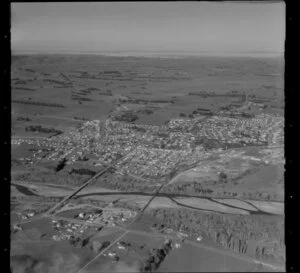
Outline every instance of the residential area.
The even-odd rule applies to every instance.
[[[251,119],[231,118],[216,115],[208,118],[182,119],[173,119],[165,126],[155,126],[139,125],[108,120],[104,122],[97,120],[85,122],[80,128],[55,137],[42,139],[12,139],[12,145],[18,145],[25,143],[42,147],[34,151],[32,159],[27,159],[32,162],[42,159],[59,161],[66,158],[70,165],[78,161],[87,161],[95,165],[107,165],[124,156],[116,165],[117,172],[121,174],[130,173],[135,175],[153,178],[162,177],[169,174],[178,163],[186,161],[191,165],[210,156],[214,149],[220,149],[225,150],[231,147],[262,146],[277,146],[282,144],[284,133],[283,128],[284,118],[279,116],[266,114],[260,114]]]

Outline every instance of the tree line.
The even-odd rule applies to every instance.
[[[169,193],[189,194],[196,194],[211,195],[213,192],[214,191],[208,188],[203,188],[201,184],[202,183],[194,182],[188,182],[190,183],[180,184],[173,184],[169,185],[163,189],[164,192]]]
[[[201,212],[182,208],[178,209],[169,209],[160,208],[151,210],[149,213],[165,226],[172,228],[175,230],[181,230],[193,236],[200,234],[224,247],[232,250],[238,253],[248,255],[264,261],[274,261],[283,262],[285,253],[284,234],[284,221],[283,217],[279,216],[251,215],[226,215]]]
[[[97,173],[96,172],[85,168],[77,169],[72,168],[72,169],[69,173],[69,174],[73,174],[73,173],[81,175],[86,175],[93,176]]]
[[[49,128],[43,127],[40,125],[32,125],[25,127],[25,131],[28,132],[28,131],[33,132],[50,133],[58,134],[62,134],[63,132],[54,128]]]
[[[132,191],[153,192],[153,190],[157,187],[155,186],[150,184],[143,180],[139,180],[131,177],[127,175],[122,175],[124,176],[118,176],[112,177],[106,176],[102,176],[100,182],[103,187],[111,189],[116,189],[122,191],[127,191],[125,192]]]
[[[162,247],[154,249],[151,250],[149,254],[150,254],[148,259],[144,262],[140,270],[142,272],[154,272],[158,269],[160,265],[166,257],[170,252],[172,248],[171,244],[171,240],[168,240]]]
[[[42,102],[34,101],[36,102],[32,101],[22,100],[17,100],[13,99],[12,102],[13,103],[26,104],[30,105],[45,106],[52,107],[65,108],[65,106],[61,104],[53,103]]]

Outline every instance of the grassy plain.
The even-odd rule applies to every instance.
[[[221,152],[214,158],[202,162],[197,166],[182,173],[173,178],[169,183],[169,185],[182,185],[194,182],[199,183],[204,188],[208,188],[214,191],[214,196],[221,197],[235,193],[244,198],[265,197],[269,195],[270,199],[284,200],[284,186],[283,182],[284,166],[280,158],[277,159],[276,148],[268,152],[275,154],[272,160],[268,154],[260,152],[258,152],[263,150],[256,148],[245,148],[241,149]],[[225,182],[219,182],[219,176],[221,172],[226,173],[227,178]]]
[[[91,237],[88,245],[83,248],[79,248],[72,246],[68,240],[56,241],[51,240],[51,236],[58,234],[51,226],[50,218],[45,218],[22,224],[21,226],[23,230],[13,234],[11,249],[11,266],[14,272],[21,269],[30,272],[62,272],[73,273],[78,271],[85,264],[96,256],[91,247],[92,242],[95,240],[102,242],[107,241],[113,241],[120,235],[120,231],[113,229],[115,228],[106,229],[102,232],[96,233]]]
[[[33,102],[60,103],[63,107],[42,106],[12,103],[13,125],[18,115],[31,117],[31,122],[51,125],[62,128],[76,126],[76,122],[65,118],[84,117],[90,119],[99,119],[107,117],[111,112],[116,110],[117,104],[121,104],[129,109],[138,105],[128,100],[143,98],[147,104],[158,108],[153,114],[147,115],[141,114],[137,123],[151,123],[161,124],[171,118],[177,117],[181,113],[189,114],[198,107],[214,109],[231,102],[229,98],[204,98],[189,94],[201,91],[213,91],[218,94],[223,94],[229,91],[236,90],[243,91],[249,94],[263,94],[268,97],[275,97],[274,104],[279,103],[283,97],[283,61],[279,59],[218,58],[172,59],[107,57],[103,56],[49,55],[35,55],[31,56],[12,56],[12,99]],[[12,127],[18,134],[22,134],[22,124],[17,124]],[[171,102],[167,104],[151,103],[153,99]],[[56,116],[51,120],[46,120],[46,116]],[[111,71],[115,72],[116,77],[112,77]],[[59,121],[55,126],[54,118]],[[120,98],[126,99],[121,103]]]
[[[106,253],[111,252],[116,252],[116,254],[119,258],[118,262],[113,262],[111,258],[101,256],[86,268],[90,272],[115,272],[119,270],[123,272],[139,272],[140,267],[143,263],[149,256],[149,251],[153,248],[161,246],[164,242],[164,238],[161,236],[155,237],[151,235],[144,234],[140,234],[133,232],[129,232],[120,240],[130,244],[126,250],[119,249],[117,244],[113,245]]]
[[[252,272],[256,270],[269,272],[268,268],[260,268],[254,263],[226,254],[225,251],[223,253],[202,247],[201,246],[197,247],[193,245],[189,244],[185,244],[179,249],[175,250],[167,257],[158,270],[158,272]]]

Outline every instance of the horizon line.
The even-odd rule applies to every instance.
[[[23,51],[15,51],[11,50],[11,55],[34,55],[38,54],[43,55],[41,54],[48,55],[97,55],[110,56],[131,57],[152,57],[150,56],[157,57],[162,56],[177,57],[184,56],[188,57],[190,56],[192,57],[209,55],[210,56],[232,56],[234,55],[242,57],[244,56],[246,57],[251,55],[252,57],[259,56],[259,57],[266,56],[273,56],[284,57],[284,52],[275,52],[259,51],[231,52],[218,52],[200,51],[198,52],[192,51],[135,51],[107,50],[97,51],[42,51],[35,50],[29,51],[31,50]]]

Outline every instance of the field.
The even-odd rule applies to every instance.
[[[44,218],[36,220],[20,225],[22,226],[23,231],[16,233],[16,239],[19,239],[19,241],[34,241],[36,242],[40,240],[42,241],[46,240],[50,240],[50,237],[54,235],[56,233],[52,228],[50,219]],[[26,238],[28,240],[23,240]]]
[[[241,184],[247,184],[248,189],[255,189],[259,187],[262,190],[269,190],[269,187],[276,182],[278,175],[277,176],[278,169],[276,165],[269,165],[261,168],[258,171],[251,175],[247,176],[243,178],[239,181]]]
[[[116,254],[119,258],[118,262],[113,262],[111,258],[105,256],[100,257],[88,266],[86,269],[89,272],[113,272],[117,271],[126,272],[139,272],[140,267],[145,260],[149,257],[149,252],[152,248],[156,248],[160,246],[164,243],[164,239],[162,236],[156,237],[149,235],[145,234],[141,234],[134,232],[128,232],[120,241],[128,243],[131,245],[125,250],[119,249],[116,244],[107,250],[106,253],[111,252],[116,252]]]
[[[14,187],[18,189],[18,191],[26,195],[38,195],[42,196],[59,197],[63,197],[70,193],[71,191],[71,189],[69,189],[58,187],[38,185],[34,184],[30,184],[26,183],[24,186],[18,185],[14,185],[13,183],[12,187]],[[27,192],[26,190],[27,188]]]
[[[282,203],[265,201],[239,200],[230,198],[222,199],[223,198],[212,199],[193,197],[180,197],[167,193],[165,197],[159,196],[154,199],[149,205],[149,209],[162,208],[175,208],[184,207],[197,210],[203,210],[223,213],[240,214],[247,214],[258,211],[282,215],[284,212],[284,206]],[[79,200],[97,200],[105,203],[116,202],[127,203],[127,204],[137,208],[143,208],[151,197],[151,194],[143,193],[130,193],[120,192],[103,188],[97,188],[93,186],[92,187],[88,187],[81,191],[75,198]],[[13,191],[13,196],[28,195],[59,197],[65,196],[71,193],[72,188],[68,188],[57,185],[29,184],[27,183],[23,185],[17,184],[11,188],[17,187],[17,189]]]
[[[16,270],[19,268],[33,272],[62,272],[73,273],[78,271],[82,266],[95,257],[95,254],[92,250],[91,246],[92,242],[96,240],[101,242],[108,241],[112,241],[120,235],[119,231],[112,228],[108,230],[105,229],[99,233],[92,236],[88,245],[82,248],[72,246],[68,240],[63,240],[58,242],[51,240],[51,236],[52,236],[58,233],[51,228],[51,224],[49,219],[44,218],[20,225],[23,230],[13,234],[11,250],[11,264],[13,269]]]
[[[81,198],[85,200],[87,199],[98,200],[103,201],[108,203],[111,202],[116,201],[121,202],[125,202],[130,205],[140,208],[143,208],[149,200],[150,200],[151,196],[143,196],[131,194],[132,195],[112,194],[108,195],[101,193],[97,195],[97,193],[86,193],[88,194],[77,195]]]
[[[148,213],[150,209],[149,207],[148,207],[144,214],[130,226],[130,229],[133,230],[145,232],[152,232],[151,226],[154,224],[160,224],[160,220],[152,216]]]
[[[201,246],[197,247],[193,245],[189,244],[184,244],[180,249],[172,251],[172,253],[165,260],[162,264],[158,271],[159,272],[247,272],[264,271],[268,272],[269,270],[265,268],[260,267],[253,263],[244,260],[237,257],[232,256],[227,253],[223,252],[214,251]]]
[[[14,224],[15,222],[19,222],[21,220],[21,216],[19,215],[23,214],[33,212],[36,214],[34,215],[39,215],[45,212],[51,208],[55,203],[53,202],[43,202],[31,200],[31,201],[12,200],[11,203],[11,223]]]
[[[221,152],[211,159],[203,161],[199,165],[180,174],[172,179],[168,185],[170,186],[187,184],[193,182],[199,183],[204,188],[212,189],[214,196],[218,197],[222,196],[229,197],[235,194],[244,198],[253,198],[264,199],[268,196],[269,200],[275,200],[284,201],[284,186],[283,182],[284,166],[282,161],[277,155],[277,149],[270,149],[244,148],[246,149],[232,150],[229,153]],[[224,182],[220,183],[219,176],[221,172],[225,173],[228,179]],[[275,154],[271,157],[269,153]]]
[[[140,114],[137,123],[162,124],[171,118],[178,117],[180,113],[189,114],[198,107],[214,109],[231,102],[226,97],[214,98],[204,98],[190,94],[202,91],[213,91],[217,94],[223,94],[229,91],[236,90],[258,94],[262,93],[269,97],[277,97],[274,102],[283,98],[283,62],[279,59],[266,59],[262,61],[255,59],[202,58],[177,60],[171,59],[138,58],[106,57],[102,56],[50,55],[46,56],[37,55],[12,57],[12,100],[33,104],[12,103],[12,112],[13,132],[17,135],[25,135],[24,127],[30,124],[42,124],[66,131],[71,128],[77,126],[80,121],[76,118],[97,119],[105,118],[113,112],[121,105],[129,110],[138,107],[153,107],[157,109],[150,115]],[[23,123],[18,121],[20,117],[29,118],[29,121]],[[141,98],[146,101],[140,104],[134,101]],[[168,103],[150,102],[153,100],[163,100]],[[60,104],[62,107],[55,107],[50,104]],[[278,76],[267,76],[278,72]],[[50,105],[38,105],[45,102]]]
[[[164,243],[165,229],[173,229],[172,237],[177,238],[179,231],[188,233],[188,238],[179,249],[173,249],[159,267],[157,272],[172,271],[176,272],[235,271],[265,271],[264,267],[245,257],[249,253],[260,261],[283,264],[285,257],[283,227],[284,203],[284,152],[281,144],[282,136],[280,129],[282,119],[267,115],[257,119],[246,117],[239,119],[219,112],[230,108],[232,116],[238,112],[234,105],[242,104],[250,114],[276,113],[282,114],[284,107],[283,59],[228,58],[200,57],[195,58],[169,59],[134,57],[108,57],[97,55],[21,55],[12,57],[11,75],[12,99],[12,112],[11,225],[11,256],[12,272],[56,272],[75,273],[88,263],[82,272],[139,272],[145,261]],[[58,203],[106,167],[110,168],[64,204]],[[272,124],[271,133],[264,126],[262,130],[268,137],[268,141],[258,141],[260,121],[264,125],[268,118]],[[241,139],[235,127],[249,135],[242,135],[249,145],[236,142],[225,143],[230,138]],[[40,217],[57,203],[62,206],[47,218]],[[263,101],[260,106],[247,106],[249,98]],[[109,242],[114,244],[101,253],[97,245]],[[119,248],[116,239],[125,234],[118,242],[128,242],[126,249]],[[124,153],[134,147],[136,151],[123,161]],[[256,139],[259,146],[250,147],[249,138]],[[104,208],[100,215],[92,216],[95,208]],[[165,185],[153,199],[154,192],[163,184]],[[196,238],[203,234],[203,241],[198,245]],[[119,260],[111,258],[110,252],[115,252]],[[224,143],[212,143],[218,139],[227,139]],[[209,119],[213,111],[216,122]],[[79,217],[80,211],[88,214]],[[120,158],[122,163],[113,163]],[[228,119],[228,123],[218,125]]]

